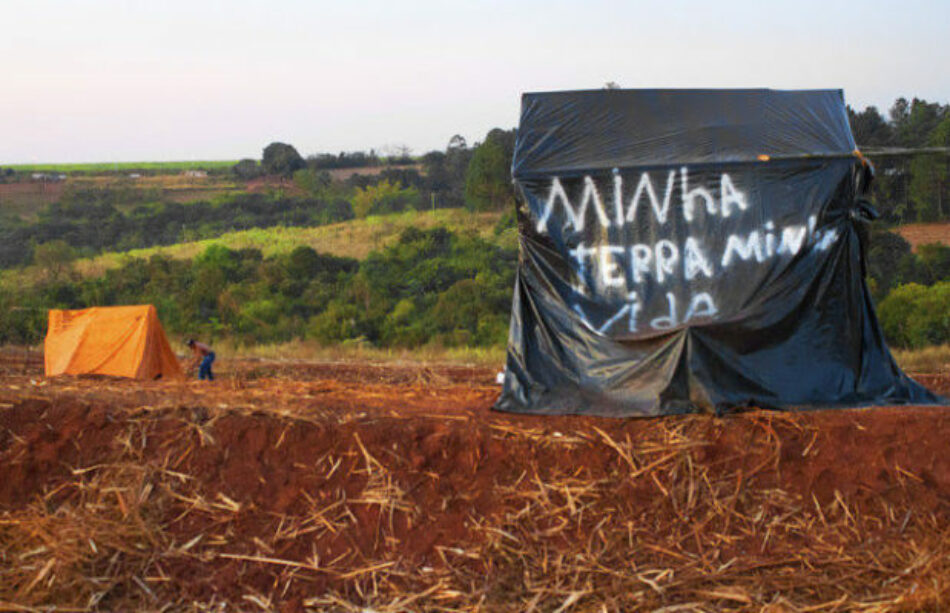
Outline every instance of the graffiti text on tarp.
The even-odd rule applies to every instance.
[[[572,306],[586,326],[600,334],[668,330],[693,322],[714,320],[719,312],[711,289],[692,291],[697,282],[717,278],[755,264],[763,265],[781,258],[793,258],[809,245],[818,250],[826,250],[838,239],[835,230],[818,231],[814,215],[795,224],[778,226],[770,220],[724,236],[703,236],[709,217],[740,218],[750,210],[750,199],[728,173],[719,173],[714,180],[692,183],[688,167],[658,173],[642,172],[631,191],[625,192],[624,177],[616,169],[610,179],[599,184],[588,174],[573,191],[576,195],[573,203],[561,179],[554,176],[536,224],[539,233],[548,233],[554,227],[580,237],[566,253],[575,275],[574,290],[577,298],[610,294],[609,303],[619,306],[601,321],[593,322],[578,299]],[[640,227],[649,227],[650,242],[605,240],[605,236],[637,236]],[[651,296],[650,304],[643,304],[646,295]],[[681,295],[685,287],[689,295]]]

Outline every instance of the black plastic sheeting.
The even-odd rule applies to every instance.
[[[513,178],[524,200],[519,209],[520,258],[514,294],[505,379],[496,409],[529,413],[628,416],[728,410],[748,406],[787,409],[946,403],[902,373],[887,350],[864,279],[864,241],[873,211],[863,198],[873,173],[855,149],[841,91],[705,90],[595,90],[525,94],[513,163]]]

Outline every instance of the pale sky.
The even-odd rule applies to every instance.
[[[353,1],[174,0],[4,0],[0,6],[0,163],[182,160],[259,158],[263,147],[274,140],[292,143],[303,155],[407,145],[416,154],[443,147],[458,132],[474,143],[493,127],[516,127],[522,92],[598,88],[613,80],[625,88],[698,87],[844,88],[847,102],[858,109],[873,104],[885,113],[898,95],[950,102],[950,1],[685,1],[641,2],[532,0],[454,2],[449,0]]]

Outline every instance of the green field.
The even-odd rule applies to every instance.
[[[67,173],[97,173],[140,170],[173,172],[187,170],[211,170],[229,168],[237,163],[237,160],[218,160],[214,161],[179,161],[157,162],[111,162],[89,163],[53,163],[31,164],[0,164],[4,168],[11,168],[19,172],[52,172],[57,171]]]

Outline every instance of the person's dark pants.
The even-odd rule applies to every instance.
[[[202,380],[206,379],[213,381],[214,377],[211,368],[215,358],[215,353],[211,352],[203,358],[199,368],[199,379]]]

